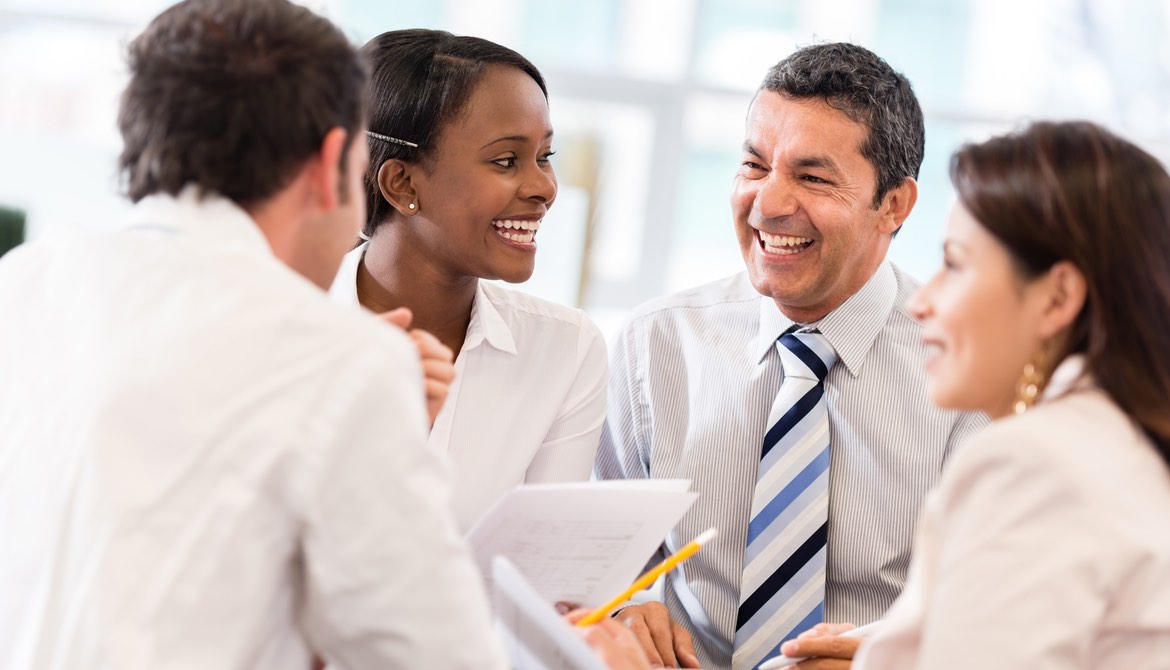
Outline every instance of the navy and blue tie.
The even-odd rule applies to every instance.
[[[777,653],[780,643],[824,620],[829,461],[829,430],[824,381],[838,357],[820,332],[782,334],[776,343],[785,375],[770,413],[752,506],[733,657],[734,670],[750,670]]]

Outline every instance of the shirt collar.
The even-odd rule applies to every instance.
[[[471,316],[462,350],[467,351],[475,348],[486,342],[498,350],[515,355],[517,351],[513,335],[510,328],[492,300],[492,293],[485,288],[485,282],[481,280],[477,282],[476,294],[473,299]],[[341,303],[356,305],[360,303],[357,293],[357,276],[362,259],[369,245],[368,240],[346,254],[329,292],[331,297]]]
[[[884,261],[861,289],[819,321],[808,325],[824,335],[850,373],[857,377],[869,351],[887,321],[889,313],[893,309],[897,294],[897,279],[890,261]],[[760,296],[760,324],[757,345],[757,362],[763,362],[779,336],[796,324],[781,312],[772,299],[766,296]]]
[[[348,305],[356,305],[360,304],[357,291],[357,280],[359,267],[370,242],[366,241],[346,254],[343,258],[336,276],[329,290],[330,297],[338,303]]]
[[[182,189],[178,195],[158,194],[148,196],[137,203],[127,219],[124,229],[129,231],[148,230],[187,236],[197,241],[210,243],[220,247],[235,246],[273,256],[268,240],[247,212],[231,201],[214,193],[203,193],[196,185],[188,185]]]
[[[1069,355],[1060,362],[1052,373],[1041,395],[1041,401],[1052,400],[1072,392],[1095,386],[1095,381],[1092,375],[1085,371],[1087,360],[1084,355],[1079,353]]]
[[[478,280],[476,294],[473,303],[471,316],[462,351],[474,349],[486,341],[490,345],[498,350],[513,355],[517,355],[517,350],[511,329],[492,300],[493,291],[488,290],[484,280]]]

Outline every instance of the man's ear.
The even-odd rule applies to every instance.
[[[412,216],[419,211],[420,205],[412,180],[412,176],[415,166],[398,159],[389,159],[380,166],[377,175],[377,180],[382,197],[388,202],[401,214],[405,216]]]
[[[1040,335],[1044,338],[1049,338],[1067,329],[1073,324],[1083,308],[1086,299],[1087,285],[1083,273],[1070,260],[1056,262],[1041,279],[1043,292],[1041,310]]]
[[[883,233],[892,234],[897,231],[911,212],[916,203],[918,195],[917,181],[907,176],[901,184],[891,189],[886,193],[880,206],[881,210],[880,229]]]
[[[318,205],[325,211],[331,211],[341,205],[342,173],[341,159],[349,140],[346,130],[339,127],[334,127],[326,133],[315,161],[313,183]]]

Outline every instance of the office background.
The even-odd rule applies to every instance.
[[[540,67],[549,81],[561,193],[540,232],[537,272],[522,290],[587,309],[608,333],[614,332],[633,304],[737,271],[742,265],[729,216],[728,196],[749,99],[767,68],[796,47],[827,40],[850,40],[872,48],[910,78],[922,102],[927,119],[927,152],[921,175],[919,204],[891,248],[892,258],[915,276],[928,278],[939,262],[942,231],[953,196],[946,173],[947,158],[959,144],[1013,128],[1032,118],[1086,118],[1098,121],[1170,161],[1170,0],[526,0],[307,0],[303,3],[334,19],[359,44],[385,29],[430,27],[486,37],[517,49]],[[120,144],[115,125],[118,94],[125,80],[124,46],[168,2],[163,0],[0,0],[0,205],[25,210],[29,238],[112,224],[126,211],[113,167]]]

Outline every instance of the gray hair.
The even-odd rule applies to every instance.
[[[828,43],[801,48],[770,69],[760,88],[797,99],[817,98],[868,128],[868,136],[860,151],[877,171],[877,183],[872,207],[877,208],[890,190],[902,184],[907,177],[917,179],[924,154],[925,131],[921,107],[906,77],[892,69],[887,62],[866,48],[851,43]]]

